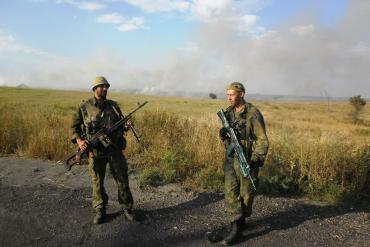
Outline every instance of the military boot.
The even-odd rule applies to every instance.
[[[224,239],[223,244],[228,245],[233,245],[240,236],[241,235],[240,222],[238,219],[237,221],[233,221],[231,224],[231,228],[229,233],[228,234]]]
[[[103,223],[106,218],[106,214],[105,210],[102,210],[98,212],[97,213],[94,218],[93,221],[94,224],[99,224]]]
[[[205,234],[209,242],[214,243],[216,243],[223,240],[223,236],[219,231],[215,230],[210,232],[206,232],[206,234]]]
[[[243,216],[238,222],[240,229],[241,230],[243,230],[247,228],[246,220]]]
[[[134,214],[133,214],[131,209],[122,209],[122,211],[126,219],[130,221],[134,221],[135,219],[135,218]]]

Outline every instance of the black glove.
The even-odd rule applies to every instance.
[[[262,167],[264,163],[264,159],[259,157],[254,153],[253,152],[251,159],[251,166],[254,167]]]
[[[219,134],[222,141],[223,141],[230,138],[230,137],[226,128],[224,127],[220,129]]]

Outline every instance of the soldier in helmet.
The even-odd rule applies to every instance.
[[[257,187],[259,170],[263,163],[268,151],[269,144],[265,129],[265,125],[263,117],[260,111],[252,104],[244,100],[245,90],[244,85],[238,82],[233,82],[227,88],[227,97],[230,105],[226,110],[225,115],[231,125],[232,125],[240,144],[243,148],[246,158],[251,167],[251,175]],[[240,235],[241,231],[245,224],[245,218],[251,217],[253,201],[256,193],[249,178],[246,178],[242,175],[238,159],[235,153],[231,157],[226,155],[224,164],[225,182],[225,201],[226,211],[229,217],[229,221],[231,225],[230,231],[224,239],[224,243],[228,245],[232,245]],[[224,127],[220,131],[220,137],[224,141],[226,148],[229,144],[229,137]]]
[[[106,218],[106,206],[108,202],[108,196],[104,187],[104,181],[107,162],[109,164],[111,173],[116,182],[118,189],[118,199],[123,213],[128,220],[135,220],[132,212],[133,200],[129,185],[128,174],[128,167],[123,152],[126,146],[126,141],[123,134],[131,128],[131,123],[129,122],[109,135],[107,139],[96,147],[88,151],[89,170],[92,181],[93,192],[92,195],[92,206],[96,211],[96,215],[93,220],[93,224],[101,224]],[[110,85],[104,76],[97,76],[92,84],[93,97],[81,103],[73,116],[71,126],[72,138],[72,142],[77,144],[81,150],[87,150],[87,145],[86,137],[94,134],[102,128],[109,128],[123,116],[120,108],[116,102],[106,98]]]

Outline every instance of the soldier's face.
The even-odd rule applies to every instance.
[[[98,99],[106,99],[107,94],[108,90],[109,87],[105,85],[99,85],[101,86],[97,86],[94,91],[95,97]]]
[[[246,93],[233,90],[227,90],[227,98],[231,106],[236,106],[240,105],[243,101],[244,95]]]

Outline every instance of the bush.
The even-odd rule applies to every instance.
[[[364,99],[359,95],[355,96],[354,96],[349,99],[350,104],[353,106],[353,110],[351,114],[353,123],[359,123],[359,114],[362,110],[363,108],[366,104],[366,100]]]
[[[158,167],[151,167],[143,170],[140,174],[138,178],[139,185],[140,187],[153,186],[157,186],[163,184],[163,180],[161,174],[160,168]]]
[[[210,93],[209,96],[211,99],[217,99],[217,95],[213,93]]]

